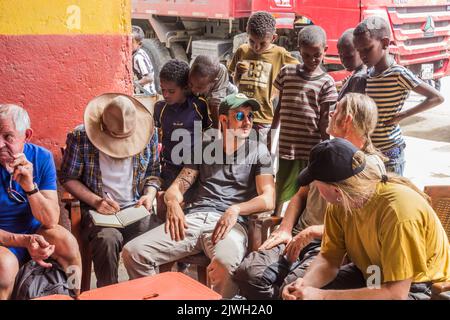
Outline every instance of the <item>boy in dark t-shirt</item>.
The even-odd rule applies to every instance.
[[[164,100],[156,102],[154,110],[154,118],[155,124],[159,129],[160,140],[162,144],[161,157],[162,168],[161,173],[161,177],[163,180],[162,190],[166,190],[177,176],[181,170],[184,164],[182,160],[183,156],[176,147],[179,143],[188,144],[186,147],[192,150],[194,145],[194,135],[195,127],[198,126],[203,130],[210,128],[212,123],[208,113],[208,108],[206,100],[196,97],[189,93],[188,86],[189,67],[186,62],[174,59],[166,63],[162,68],[160,72],[160,84]],[[171,137],[176,135],[182,138],[181,143],[178,138],[174,142]],[[185,134],[188,134],[190,139],[185,139]],[[176,132],[177,129],[182,129],[183,131]]]
[[[347,93],[351,92],[365,94],[366,85],[368,76],[367,72],[367,68],[362,61],[357,50],[355,48],[353,44],[353,34],[354,28],[346,30],[341,36],[338,41],[337,46],[340,59],[345,68],[352,73],[348,78],[344,80],[338,96],[338,101],[344,97]]]

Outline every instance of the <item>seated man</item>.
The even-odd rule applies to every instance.
[[[97,288],[118,282],[118,269],[119,255],[124,243],[149,230],[153,224],[154,214],[121,229],[116,228],[95,226],[88,210],[93,209],[102,214],[108,215],[113,214],[125,207],[142,205],[151,210],[155,195],[160,186],[159,160],[157,150],[158,140],[154,131],[152,115],[143,105],[133,98],[120,94],[103,94],[90,101],[85,111],[84,126],[79,126],[67,136],[66,149],[62,163],[60,180],[65,189],[82,202],[82,217],[81,226],[83,235],[89,244],[93,259],[95,273],[97,278]]]
[[[219,119],[223,132],[223,139],[217,139],[204,145],[202,164],[186,164],[164,196],[167,207],[166,223],[129,242],[123,250],[124,263],[131,278],[136,278],[154,274],[160,265],[202,252],[212,259],[207,269],[210,282],[219,293],[226,298],[233,297],[237,289],[230,276],[245,256],[247,248],[246,216],[274,209],[274,181],[270,155],[265,145],[249,137],[252,127],[253,113],[261,108],[257,100],[249,99],[244,94],[234,94],[226,97],[219,107]],[[180,205],[183,201],[183,195],[198,179],[199,183],[196,196],[191,207],[184,213]],[[208,151],[216,153],[210,159]]]
[[[0,189],[0,299],[6,299],[10,298],[19,267],[31,258],[43,267],[52,267],[44,260],[50,257],[56,260],[70,276],[69,266],[75,271],[76,281],[72,283],[79,286],[81,273],[81,260],[76,240],[66,229],[58,225],[59,217],[59,209],[56,180],[56,172],[52,154],[47,150],[41,147],[30,143],[33,131],[30,127],[30,120],[26,111],[21,107],[10,104],[2,104],[0,108],[0,177],[2,185]]]
[[[291,200],[280,226],[270,236],[257,251],[249,254],[244,260],[236,271],[234,278],[240,289],[240,294],[248,299],[279,299],[282,287],[303,276],[307,268],[320,251],[324,217],[327,204],[315,186],[311,185],[301,187]],[[377,121],[377,108],[372,99],[364,95],[355,93],[348,93],[343,99],[339,101],[334,111],[330,113],[330,120],[326,132],[332,136],[344,138],[365,152],[368,160],[378,164],[381,170],[385,170],[382,160],[372,144],[369,137],[375,128]],[[344,277],[343,272],[340,277]]]

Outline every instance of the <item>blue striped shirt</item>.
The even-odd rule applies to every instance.
[[[414,75],[411,71],[400,65],[395,64],[378,75],[372,77],[373,69],[369,70],[369,76],[367,80],[366,94],[374,100],[378,109],[378,120],[376,128],[371,137],[374,145],[382,151],[385,151],[397,146],[404,144],[400,127],[398,124],[390,125],[385,125],[386,122],[391,120],[401,111],[408,96],[411,90],[420,84],[421,80]]]

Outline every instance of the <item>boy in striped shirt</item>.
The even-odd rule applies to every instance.
[[[404,154],[405,142],[403,138],[399,124],[401,120],[441,104],[444,100],[438,91],[425,83],[404,67],[397,64],[389,55],[390,27],[386,20],[380,17],[372,16],[363,21],[354,29],[354,44],[362,59],[369,69],[369,76],[367,80],[366,93],[376,102],[378,109],[378,122],[375,130],[371,137],[374,145],[382,151],[389,159],[385,165],[387,170],[403,175],[405,161]],[[411,90],[426,97],[424,101],[410,109],[402,111],[403,106]]]
[[[156,95],[156,91],[154,81],[154,70],[152,64],[148,55],[142,48],[142,42],[145,36],[143,30],[138,26],[132,26],[132,60],[133,72],[137,79],[134,83],[136,93],[143,93],[147,95]]]
[[[279,146],[279,168],[276,178],[277,205],[279,209],[285,201],[289,201],[298,190],[297,177],[301,170],[307,166],[311,148],[322,141],[329,138],[326,129],[328,125],[330,108],[334,106],[338,96],[333,78],[321,69],[321,64],[327,48],[326,35],[323,29],[318,26],[307,26],[300,31],[298,37],[298,47],[304,63],[296,65],[287,65],[281,69],[273,85],[280,91],[279,106],[276,111],[271,129],[277,129],[280,125]]]

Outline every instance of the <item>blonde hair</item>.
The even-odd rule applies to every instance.
[[[356,133],[364,138],[365,142],[362,150],[369,154],[380,154],[377,149],[373,145],[370,136],[376,128],[378,115],[377,107],[374,101],[369,97],[365,95],[357,93],[348,93],[342,98],[341,111],[344,119],[348,115],[352,116],[353,121],[352,122]]]
[[[408,187],[415,191],[430,203],[429,197],[415,186],[409,179],[399,176],[393,173],[388,173],[384,175],[376,163],[370,161],[366,161],[366,156],[363,151],[358,151],[353,155],[352,167],[356,168],[366,163],[364,170],[353,176],[342,181],[327,184],[334,186],[340,191],[342,196],[341,203],[347,213],[351,212],[355,203],[365,203],[372,196],[376,189],[377,184],[383,181],[384,183],[388,182],[403,185]]]

